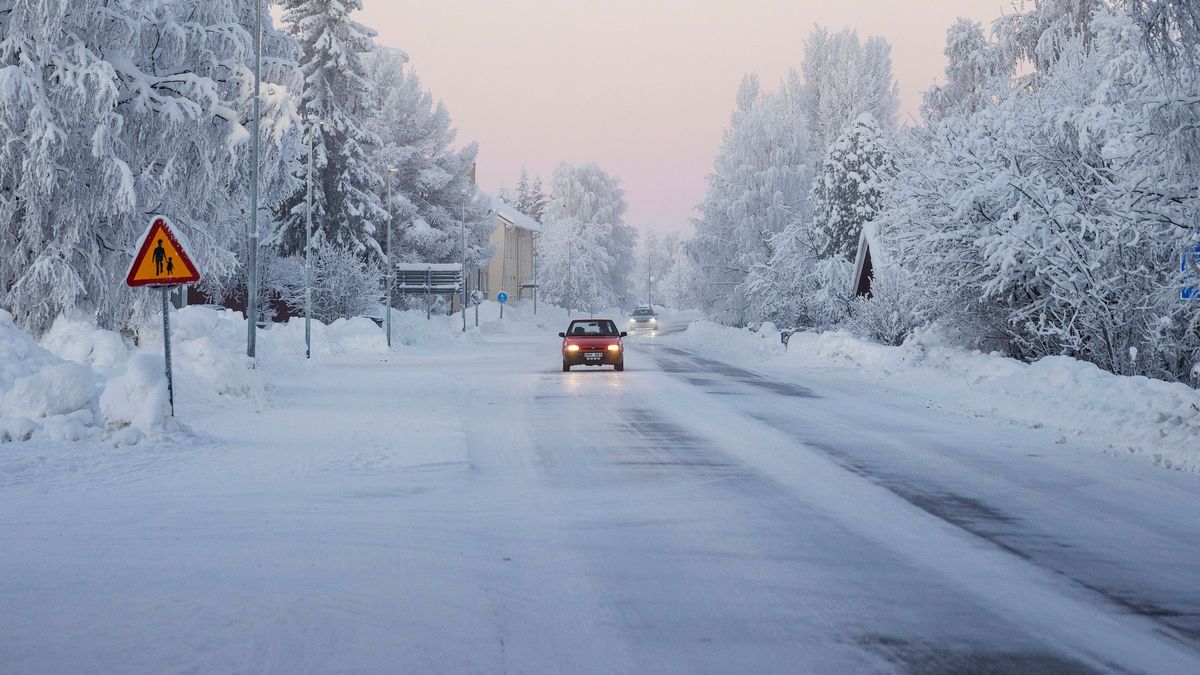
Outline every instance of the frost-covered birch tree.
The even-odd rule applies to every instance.
[[[750,276],[756,269],[767,264],[774,254],[773,239],[793,221],[809,221],[808,194],[812,180],[812,161],[805,119],[792,86],[785,85],[781,91],[761,95],[756,76],[745,77],[737,96],[737,106],[710,175],[705,200],[699,205],[700,217],[694,222],[695,233],[687,248],[698,270],[699,305],[715,319],[738,326],[760,319],[765,305],[772,303],[776,289]]]
[[[626,205],[624,194],[616,181],[593,162],[579,165],[562,165],[554,172],[552,198],[546,211],[542,234],[537,243],[540,295],[550,303],[574,309],[596,310],[616,305],[620,296],[628,290],[636,231],[623,222]]]
[[[891,44],[880,36],[871,36],[864,43],[852,28],[833,33],[818,25],[806,41],[801,71],[803,86],[799,93],[807,118],[807,126],[813,149],[821,155],[854,119],[869,113],[883,130],[892,130],[896,126],[899,108],[898,85],[892,73]]]

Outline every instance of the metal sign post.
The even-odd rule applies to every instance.
[[[483,293],[478,289],[471,291],[470,298],[475,310],[475,327],[478,328],[479,324],[479,305],[481,304],[483,297]]]
[[[163,317],[164,358],[171,417],[174,416],[174,391],[170,327],[170,292],[173,287],[199,281],[200,275],[189,257],[181,240],[172,230],[166,218],[157,216],[152,221],[138,248],[126,280],[129,287],[151,287],[160,289]]]
[[[173,371],[171,353],[171,344],[170,323],[169,319],[170,311],[169,294],[171,286],[160,286],[162,297],[162,304],[164,340],[165,371],[167,379],[168,394],[171,416],[175,415],[174,400]]]

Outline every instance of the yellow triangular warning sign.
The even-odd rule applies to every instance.
[[[200,280],[200,274],[164,217],[155,217],[141,244],[127,277],[127,286],[145,286],[172,285],[193,283]]]

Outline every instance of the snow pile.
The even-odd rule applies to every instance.
[[[161,326],[156,323],[143,327],[139,334],[140,348],[133,350],[120,335],[99,328],[82,316],[58,317],[40,345],[14,324],[10,314],[0,312],[0,441],[50,440],[59,441],[102,438],[117,445],[133,444],[147,438],[158,438],[173,429],[163,360]],[[266,398],[263,380],[244,353],[245,323],[240,314],[191,306],[172,314],[173,362],[181,400],[192,406],[228,405],[229,401],[257,403]]]
[[[766,323],[756,331],[745,329],[735,329],[706,320],[699,320],[689,323],[686,332],[668,338],[684,346],[701,350],[710,355],[737,359],[749,356],[760,358],[776,358],[784,353],[778,329],[772,324]]]
[[[879,383],[925,397],[940,408],[1052,429],[1063,435],[1103,440],[1115,451],[1141,455],[1166,468],[1200,472],[1200,392],[1186,385],[1136,376],[1117,376],[1086,362],[1060,356],[1048,357],[1029,364],[994,353],[973,352],[942,343],[936,333],[923,333],[898,348],[868,342],[845,332],[795,333],[784,353],[777,332],[767,325],[757,333],[704,322],[694,322],[686,333],[668,339],[705,353],[757,364],[769,363],[775,375],[811,376],[812,369],[846,368]]]
[[[1114,449],[1147,456],[1158,466],[1200,472],[1200,392],[1186,385],[1142,377],[1114,375],[1090,363],[1061,356],[1046,357],[1030,364],[999,355],[968,351],[939,343],[936,334],[924,334],[900,347],[888,347],[866,342],[844,332],[819,334],[801,333],[793,336],[784,363],[802,366],[841,364],[859,369],[867,376],[894,386],[918,390],[944,407],[1058,430],[1071,435],[1103,439]]]
[[[110,373],[128,358],[130,351],[121,336],[114,332],[98,328],[92,320],[80,314],[73,314],[69,316],[60,316],[54,322],[51,328],[42,338],[40,343],[44,348],[62,359],[88,365],[102,373]]]
[[[99,379],[90,368],[63,360],[38,345],[24,332],[15,326],[10,314],[0,309],[0,442],[24,441],[33,439],[57,441],[83,439],[94,434],[97,421],[97,401],[100,385]]]
[[[141,351],[129,358],[120,373],[108,381],[99,401],[100,412],[104,419],[106,428],[114,445],[132,445],[147,436],[153,437],[159,435],[167,428],[170,412],[167,385],[162,357],[146,351]]]
[[[209,406],[217,406],[227,403],[230,398],[259,405],[266,397],[264,381],[246,352],[246,322],[241,313],[196,306],[191,306],[172,313],[171,325],[173,363],[178,400]],[[158,369],[163,371],[161,323],[155,322],[139,330],[139,338],[144,351],[158,358]]]

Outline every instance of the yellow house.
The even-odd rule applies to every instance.
[[[489,241],[496,246],[496,253],[487,267],[477,271],[473,278],[468,279],[468,290],[481,290],[488,299],[495,300],[500,291],[507,292],[510,302],[522,299],[533,299],[537,289],[534,247],[534,237],[540,230],[540,224],[497,198],[491,197],[492,209],[497,225]]]

